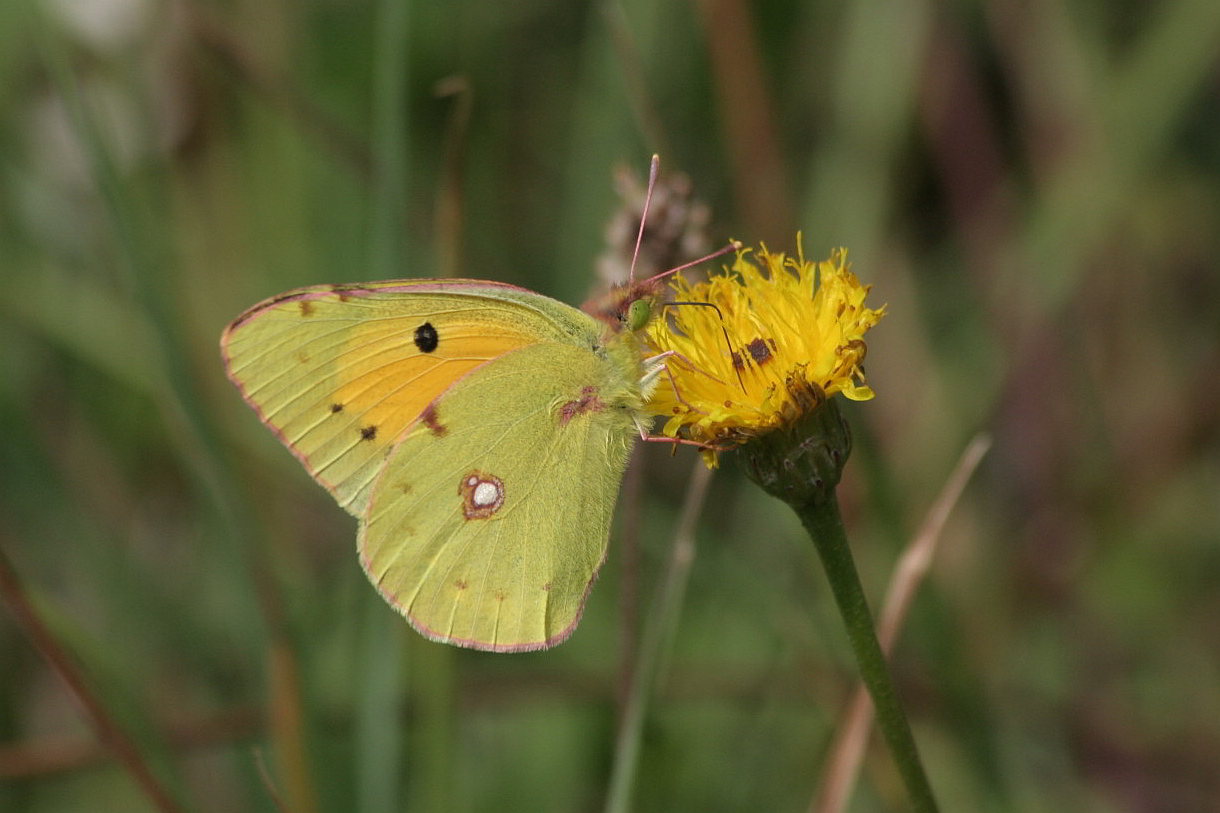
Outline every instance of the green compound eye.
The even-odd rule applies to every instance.
[[[637,299],[631,303],[627,312],[625,322],[628,329],[632,331],[636,331],[642,329],[648,322],[651,317],[652,311],[652,303],[644,299]]]

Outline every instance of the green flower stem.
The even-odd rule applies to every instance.
[[[878,725],[892,753],[915,809],[921,813],[936,813],[938,808],[919,756],[907,719],[896,694],[887,665],[876,635],[874,624],[846,536],[837,501],[832,492],[826,499],[810,501],[796,511],[811,536],[827,574],[837,605],[845,623],[864,683],[874,703]]]

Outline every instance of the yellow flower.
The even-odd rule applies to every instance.
[[[652,353],[670,355],[647,407],[656,414],[669,417],[661,433],[714,447],[704,455],[710,465],[715,465],[715,453],[793,423],[838,392],[853,400],[868,400],[875,394],[866,384],[862,363],[866,350],[863,334],[883,317],[886,308],[870,309],[864,305],[870,286],[862,286],[848,268],[845,249],[837,249],[817,265],[804,259],[799,236],[797,258],[769,252],[764,245],[756,252],[740,249],[731,270],[693,285],[679,277],[671,283],[676,299],[647,329],[645,339]]]

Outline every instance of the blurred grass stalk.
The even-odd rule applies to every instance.
[[[656,686],[671,653],[691,566],[695,555],[694,532],[711,481],[712,471],[696,458],[674,537],[669,564],[645,623],[617,739],[605,807],[606,813],[625,813],[632,809],[632,798],[639,762],[645,720]]]
[[[1129,56],[1106,73],[1094,70],[1101,47],[1091,31],[1070,25],[1070,21],[1056,14],[1038,14],[1059,58],[1057,65],[1066,81],[1056,84],[1064,95],[1058,100],[1059,116],[1072,116],[1069,125],[1074,148],[1053,156],[1055,165],[1039,167],[1044,171],[1040,198],[1001,267],[1011,278],[1034,276],[1041,285],[1038,311],[1053,317],[1067,304],[1104,240],[1108,240],[1132,197],[1141,193],[1146,173],[1158,166],[1157,154],[1165,150],[1180,128],[1182,118],[1206,81],[1220,52],[1220,4],[1208,0],[1181,0],[1157,5],[1142,35],[1127,50]],[[1021,85],[1032,89],[1034,74],[1047,68],[1015,53],[1007,65]],[[1025,144],[1036,160],[1048,145],[1036,143]],[[1031,121],[1023,130],[1036,135],[1046,130]],[[1025,114],[1045,112],[1043,106]]]
[[[782,245],[796,230],[792,224],[790,173],[784,163],[778,132],[776,111],[768,84],[764,77],[761,55],[758,50],[759,38],[749,4],[742,0],[699,0],[694,4],[700,15],[720,105],[740,217],[751,236],[750,242],[763,242]]]
[[[258,547],[251,542],[252,514],[232,483],[239,482],[219,450],[218,434],[202,407],[204,401],[190,372],[193,368],[171,295],[174,263],[160,231],[148,225],[166,194],[155,172],[141,188],[121,175],[98,118],[69,60],[68,46],[50,19],[38,18],[39,45],[55,87],[64,102],[75,135],[87,160],[88,171],[99,193],[117,251],[119,277],[131,302],[121,302],[135,320],[147,323],[153,395],[184,468],[194,476],[197,489],[213,504],[227,533],[222,534],[234,578],[244,579],[251,588],[242,594],[263,599],[262,610],[273,609],[277,603],[271,581],[258,565]],[[82,701],[93,724],[130,773],[160,809],[175,809],[164,792],[152,785],[135,745],[109,719],[106,698],[91,694],[81,672],[74,672],[70,658],[47,655],[49,662]],[[277,744],[277,753],[290,780],[290,799],[309,799],[308,770],[300,761],[304,744],[300,741]],[[273,699],[277,719],[300,719],[300,694]],[[176,756],[167,743],[160,742],[153,757],[168,770],[178,773]],[[257,602],[243,616],[266,639]],[[272,656],[271,671],[280,678],[296,670],[284,671],[283,657]],[[40,645],[46,655],[54,640],[46,629],[46,641]],[[277,679],[271,683],[274,689],[296,682]],[[284,717],[286,704],[296,704],[296,710]],[[290,726],[292,736],[301,737],[300,726]],[[273,725],[273,734],[284,729]]]
[[[175,795],[151,767],[138,744],[123,730],[110,713],[105,702],[93,689],[88,678],[46,623],[28,596],[4,552],[0,549],[0,596],[20,626],[43,657],[65,684],[100,740],[127,771],[155,808],[163,813],[181,813],[182,809]]]

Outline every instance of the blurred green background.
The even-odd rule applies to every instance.
[[[643,175],[652,151],[710,207],[709,246],[731,237],[792,252],[798,229],[813,260],[842,245],[889,315],[870,336],[869,378],[878,398],[848,407],[858,444],[840,493],[865,585],[877,606],[890,572],[972,434],[985,429],[996,443],[956,509],[895,653],[894,672],[944,811],[1206,811],[1220,809],[1220,10],[1215,0],[922,2],[681,0],[463,2],[16,0],[0,4],[0,543],[28,601],[113,723],[183,811],[264,811],[295,811],[591,811],[604,805],[627,670],[665,568],[693,453],[649,447],[624,505],[640,531],[616,538],[579,630],[556,650],[506,657],[426,643],[374,595],[354,556],[355,525],[258,423],[225,379],[216,344],[224,324],[255,301],[299,285],[450,273],[513,282],[576,304],[592,289],[621,166]],[[683,609],[645,725],[635,800],[638,811],[808,809],[856,669],[814,553],[790,510],[746,483],[729,456],[712,482]],[[0,613],[0,811],[152,811],[155,803],[94,733],[59,676],[10,612]],[[889,756],[874,737],[851,809],[859,812],[907,809]]]

